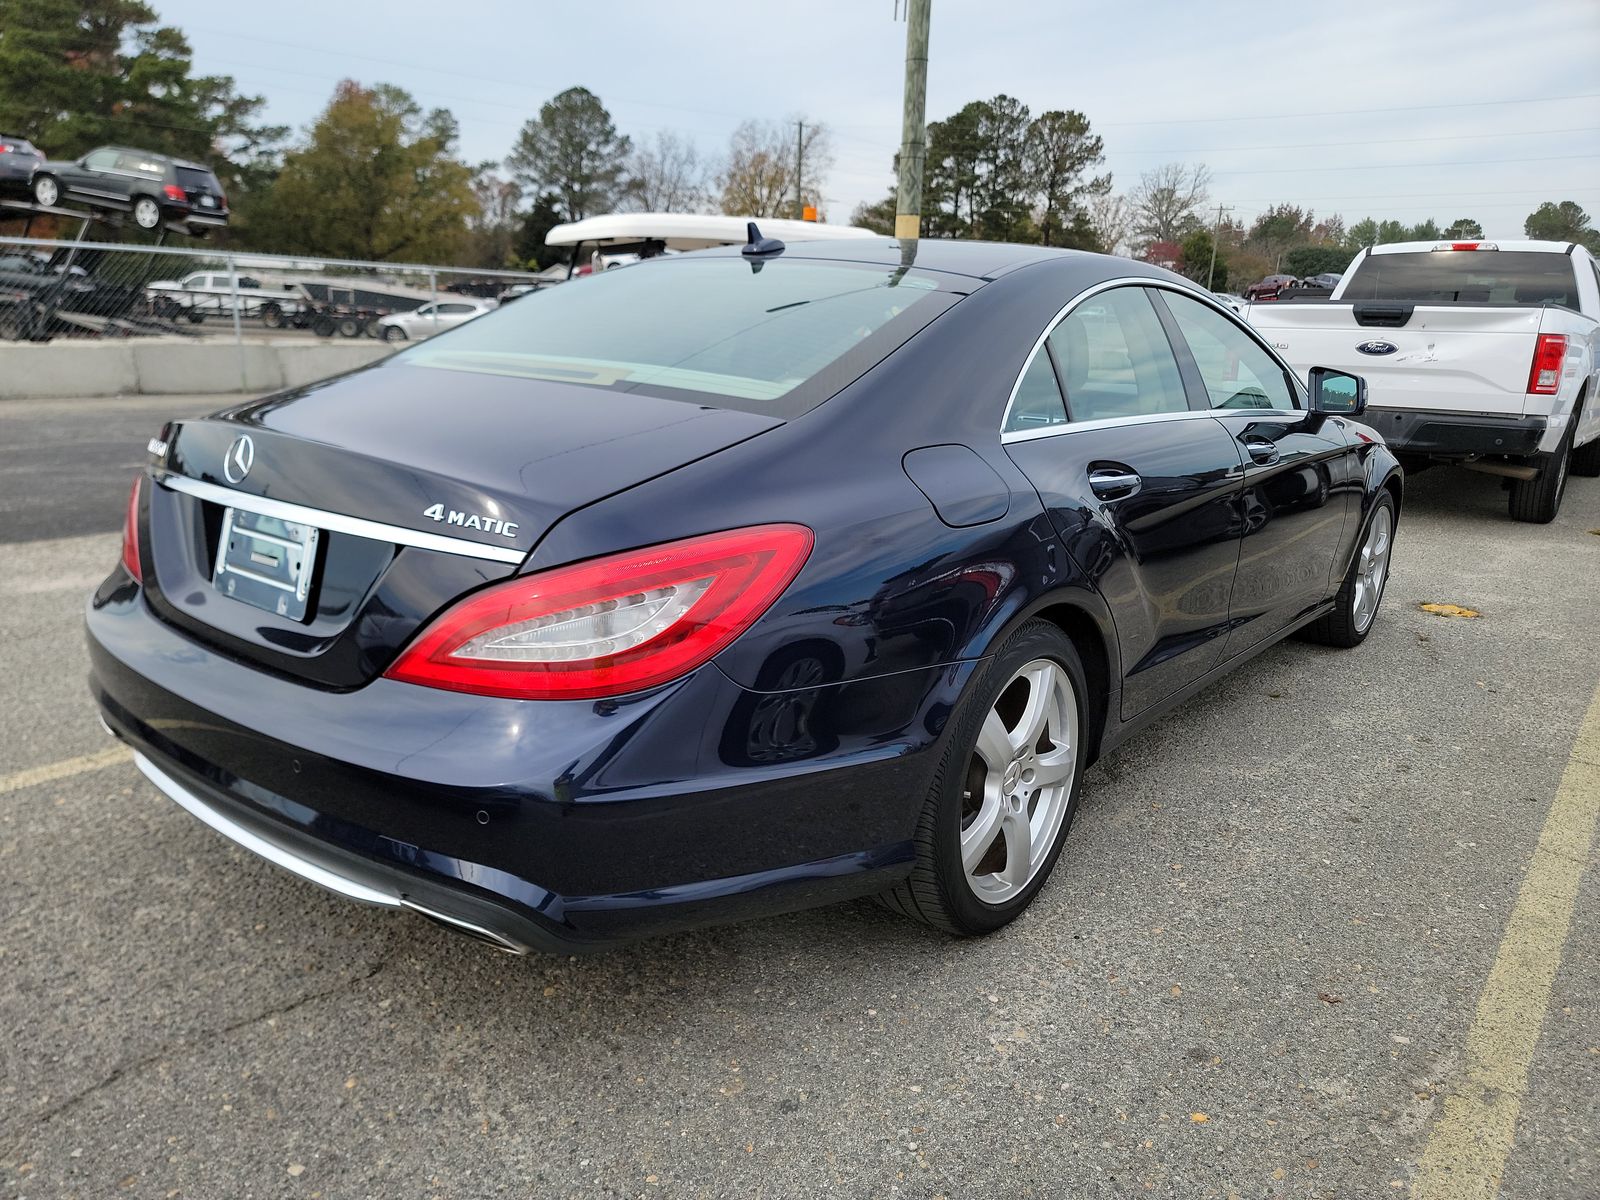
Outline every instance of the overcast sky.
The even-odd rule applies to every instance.
[[[1600,216],[1600,4],[1593,0],[1334,0],[1322,3],[1207,1],[933,0],[927,116],[940,120],[968,101],[1007,92],[1034,110],[1079,109],[1103,138],[1118,192],[1151,167],[1173,160],[1207,163],[1215,175],[1211,196],[1247,221],[1272,202],[1288,201],[1347,218],[1478,218],[1490,237],[1520,235],[1523,217],[1545,199],[1573,199]],[[188,33],[200,72],[231,74],[244,92],[266,95],[270,120],[303,129],[342,78],[398,84],[429,106],[449,107],[461,124],[461,152],[470,162],[504,157],[523,122],[560,89],[582,84],[601,96],[622,131],[641,139],[664,127],[691,136],[706,156],[719,154],[743,117],[820,119],[832,129],[837,160],[824,189],[830,220],[845,221],[857,203],[886,195],[899,138],[905,23],[893,19],[893,0],[700,0],[552,3],[541,0],[387,0],[383,5],[282,0],[247,5],[201,0],[151,0],[163,19]]]

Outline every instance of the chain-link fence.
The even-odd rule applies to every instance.
[[[247,340],[339,338],[376,338],[392,341],[416,340],[456,325],[556,280],[525,272],[201,251],[92,242],[0,237],[0,339],[38,342],[141,337]]]

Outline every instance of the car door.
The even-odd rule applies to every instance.
[[[440,316],[440,328],[447,328],[456,326],[476,315],[478,311],[475,305],[459,302],[448,302],[439,304],[438,309]]]
[[[1229,655],[1251,650],[1318,606],[1338,589],[1335,568],[1347,521],[1359,507],[1363,479],[1355,441],[1340,418],[1307,412],[1304,394],[1286,367],[1240,321],[1203,301],[1171,288],[1156,293],[1176,328],[1175,344],[1187,377],[1242,449],[1245,477],[1242,495],[1243,538],[1231,609]]]
[[[1194,681],[1220,662],[1227,636],[1231,593],[1239,551],[1239,501],[1244,472],[1241,445],[1209,412],[1193,408],[1166,330],[1145,287],[1126,285],[1088,293],[1064,313],[1038,345],[1014,392],[1002,435],[1006,450],[1037,489],[1068,553],[1107,598],[1116,628],[1122,671],[1122,718],[1130,719]]]
[[[118,197],[119,191],[112,185],[118,154],[116,150],[96,150],[78,162],[67,165],[63,170],[60,182],[63,191],[82,198],[96,201]]]

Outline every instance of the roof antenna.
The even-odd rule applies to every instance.
[[[780,240],[763,236],[754,221],[748,221],[747,226],[747,243],[742,249],[742,254],[749,257],[762,257],[779,254],[785,250],[785,243]]]

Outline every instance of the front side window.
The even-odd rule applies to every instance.
[[[1175,292],[1163,290],[1160,296],[1174,318],[1195,361],[1205,385],[1212,409],[1266,409],[1293,410],[1298,407],[1291,387],[1277,361],[1233,322],[1207,305]]]
[[[1076,306],[1051,332],[1048,341],[1062,376],[1068,412],[1073,422],[1188,411],[1189,405],[1172,347],[1148,296],[1142,288],[1123,287],[1093,296]]]
[[[927,275],[859,264],[780,257],[755,264],[734,255],[661,259],[541,290],[388,359],[390,365],[449,369],[547,380],[617,391],[639,391],[754,412],[793,415],[825,399],[890,352],[939,311],[937,280]]]

